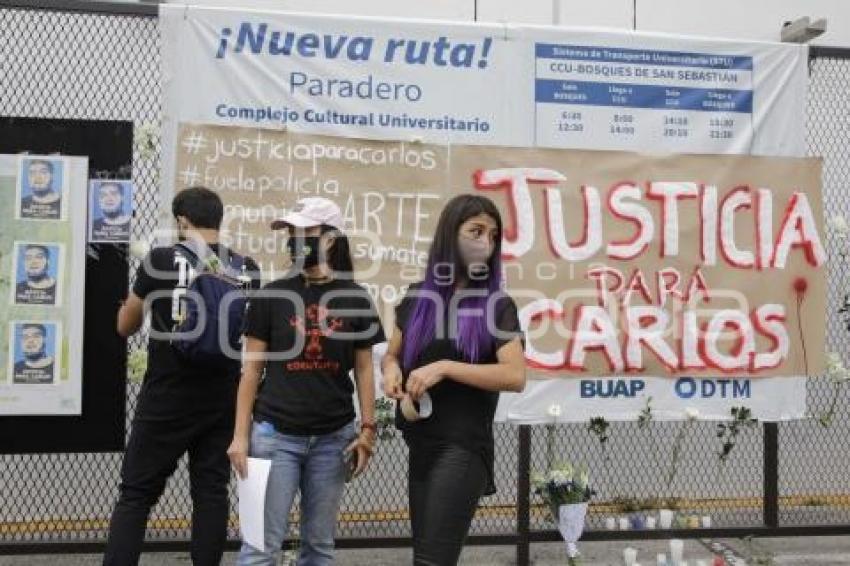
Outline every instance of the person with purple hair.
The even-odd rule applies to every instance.
[[[491,200],[477,195],[461,195],[448,202],[441,214],[431,247],[424,281],[411,287],[396,309],[396,326],[382,363],[384,392],[400,402],[395,419],[409,448],[409,502],[413,540],[413,563],[417,566],[446,566],[456,564],[481,496],[495,494],[493,420],[501,391],[523,391],[525,384],[523,339],[515,303],[502,289],[501,249],[502,223],[499,212]],[[432,408],[430,416],[420,409],[429,400]]]

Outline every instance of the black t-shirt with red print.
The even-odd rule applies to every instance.
[[[336,279],[320,284],[308,284],[300,274],[271,282],[251,301],[246,334],[266,342],[269,357],[254,407],[254,420],[271,422],[280,433],[305,436],[327,434],[339,429],[355,418],[353,400],[354,384],[349,372],[355,367],[355,350],[369,348],[385,339],[375,306],[364,288],[350,280]]]

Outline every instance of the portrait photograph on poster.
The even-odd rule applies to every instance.
[[[67,213],[63,205],[67,200],[67,177],[65,173],[65,162],[63,158],[26,156],[21,158],[17,187],[17,195],[16,219],[33,220],[65,220]]]
[[[12,339],[10,343],[9,370],[7,374],[11,377],[11,385],[45,385],[58,383],[58,375],[61,366],[59,356],[61,340],[61,324],[57,321],[12,321],[10,325],[10,335]]]
[[[0,452],[5,454],[74,453],[122,449],[125,438],[125,416],[127,343],[115,330],[119,301],[128,294],[128,257],[125,244],[87,246],[90,179],[132,179],[133,122],[0,116],[0,196],[0,260],[0,433]],[[61,194],[58,219],[21,217],[21,195],[30,196],[30,184]],[[30,163],[45,158],[52,164],[40,171],[42,163]],[[30,168],[35,178],[46,172],[45,179],[30,181]]]
[[[17,305],[34,305],[57,306],[61,305],[61,277],[64,258],[64,245],[56,242],[14,242],[14,263],[13,272],[15,280],[11,303]]]
[[[129,241],[133,206],[133,183],[129,180],[105,179],[91,180],[89,184],[88,241],[94,243],[113,243]]]

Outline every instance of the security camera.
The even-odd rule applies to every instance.
[[[826,31],[827,25],[826,19],[822,18],[812,22],[809,17],[803,17],[792,21],[786,21],[781,30],[781,41],[791,43],[806,43],[821,35]]]

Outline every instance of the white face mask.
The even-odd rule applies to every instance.
[[[488,262],[494,251],[494,245],[488,241],[484,240],[471,238],[467,236],[461,235],[458,238],[458,245],[461,258],[470,274],[481,275],[489,270]]]

